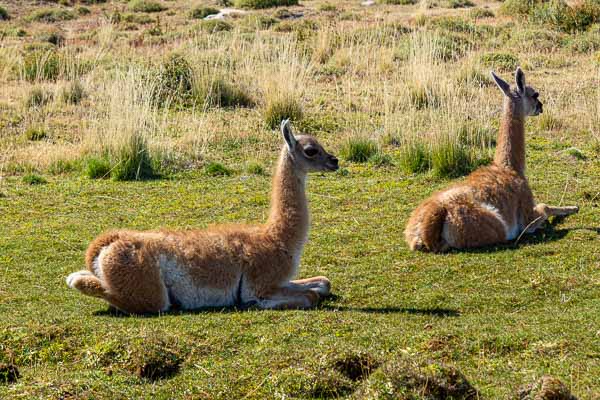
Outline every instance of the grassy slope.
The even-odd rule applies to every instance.
[[[0,245],[1,251],[0,312],[3,316],[2,346],[21,360],[23,378],[16,386],[0,386],[0,396],[28,397],[62,393],[99,395],[105,398],[139,396],[173,397],[235,398],[249,392],[248,398],[264,398],[277,392],[288,367],[311,366],[346,350],[364,350],[381,359],[398,350],[419,353],[457,365],[488,398],[498,398],[515,391],[517,386],[545,373],[562,377],[581,398],[597,398],[600,381],[600,354],[598,346],[600,265],[598,199],[585,201],[597,191],[598,162],[570,162],[546,145],[530,154],[530,178],[539,199],[556,205],[562,197],[566,175],[578,175],[564,194],[563,204],[580,204],[582,213],[523,241],[518,248],[507,247],[478,252],[443,255],[410,254],[402,240],[403,225],[415,204],[432,190],[443,186],[447,182],[404,176],[396,168],[378,169],[350,164],[348,177],[313,176],[309,184],[314,221],[300,276],[323,274],[332,279],[335,297],[314,311],[264,312],[203,312],[147,318],[121,318],[106,313],[104,303],[67,290],[63,277],[82,266],[85,246],[97,233],[114,226],[147,229],[165,225],[173,228],[200,227],[216,222],[263,220],[268,202],[269,177],[206,178],[195,174],[168,180],[126,184],[57,177],[45,186],[26,186],[11,177],[3,184],[0,202]],[[93,358],[104,348],[146,335],[174,337],[186,358],[180,375],[153,385],[136,380],[122,366],[108,367]]]

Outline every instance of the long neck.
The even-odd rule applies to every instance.
[[[276,172],[273,181],[273,186],[271,200],[271,209],[269,218],[267,224],[268,231],[277,240],[282,242],[289,248],[297,248],[303,244],[308,233],[309,225],[309,214],[305,190],[306,173],[295,168],[293,161],[285,145],[281,152]]]
[[[494,162],[497,165],[509,168],[514,170],[522,176],[525,172],[525,143],[524,126],[525,116],[515,108],[515,103],[510,99],[505,97],[503,115],[495,153]]]

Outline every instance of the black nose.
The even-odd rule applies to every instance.
[[[338,166],[338,159],[334,156],[330,156],[329,160],[333,165]]]
[[[538,109],[539,107],[539,112],[542,113],[543,113],[543,105],[540,101],[538,105],[539,105]]]

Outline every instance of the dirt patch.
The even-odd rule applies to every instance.
[[[20,373],[18,369],[15,364],[10,364],[0,363],[0,383],[13,383],[17,381],[20,377]]]
[[[159,339],[149,340],[141,341],[133,346],[131,358],[130,370],[139,378],[153,381],[172,377],[178,373],[183,359],[177,347],[173,344]]]
[[[334,369],[342,374],[352,381],[356,382],[365,378],[381,364],[373,357],[366,353],[354,353],[352,354],[347,354],[335,360],[332,365],[333,369]]]
[[[559,379],[549,376],[543,376],[540,380],[521,389],[518,394],[518,400],[578,400],[563,383]]]
[[[359,399],[381,398],[387,396],[393,398],[415,398],[433,400],[443,400],[451,398],[457,400],[474,400],[478,398],[478,392],[468,381],[464,375],[454,367],[427,361],[422,361],[401,355],[386,363],[371,375],[355,393],[354,398]]]

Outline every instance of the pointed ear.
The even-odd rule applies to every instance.
[[[292,131],[292,130],[289,118],[281,122],[281,133],[284,138],[287,145],[289,151],[293,151],[295,149],[296,145],[296,139]]]
[[[510,96],[510,85],[505,81],[494,73],[495,72],[491,71],[491,74],[494,80],[497,85],[502,91],[506,96]]]
[[[524,94],[526,85],[525,76],[521,68],[519,67],[518,66],[515,75],[516,84],[518,89],[519,93]]]

